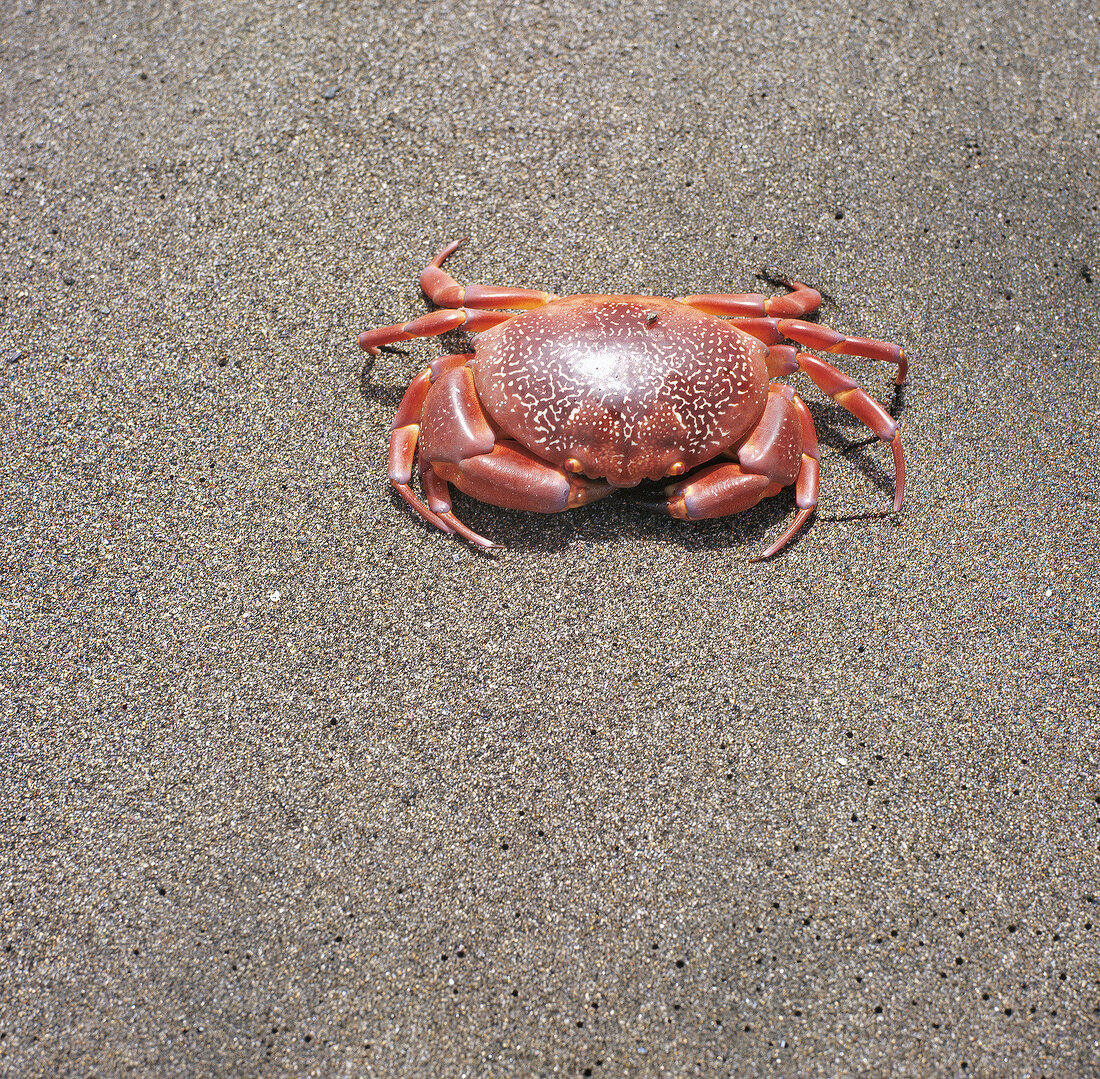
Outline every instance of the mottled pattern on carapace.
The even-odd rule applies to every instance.
[[[766,348],[761,342],[715,317],[664,298],[641,296],[575,296],[558,299],[480,334],[471,366],[479,399],[486,412],[503,431],[546,460],[562,466],[573,459],[590,478],[606,478],[615,486],[631,486],[643,479],[661,479],[677,464],[688,470],[738,442],[751,429],[763,411],[767,395]]]

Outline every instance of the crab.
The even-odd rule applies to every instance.
[[[440,250],[419,275],[423,291],[439,308],[412,321],[365,331],[358,342],[371,356],[387,345],[459,330],[478,332],[473,352],[440,357],[411,381],[392,423],[388,478],[404,500],[428,523],[486,549],[500,546],[470,529],[453,513],[449,485],[480,501],[511,509],[551,514],[587,504],[645,481],[669,481],[644,506],[688,521],[739,514],[793,484],[797,511],[794,520],[755,561],[772,557],[791,541],[814,511],[819,495],[819,447],[811,414],[792,385],[771,380],[801,372],[891,447],[895,468],[894,513],[902,506],[905,464],[896,420],[849,376],[820,357],[795,346],[895,363],[899,386],[908,372],[904,351],[893,343],[842,334],[806,319],[821,303],[821,293],[797,281],[784,281],[788,294],[698,294],[671,299],[638,295],[575,295],[563,297],[531,289],[459,284],[441,265],[464,241],[459,239]],[[423,502],[411,486],[418,448]]]

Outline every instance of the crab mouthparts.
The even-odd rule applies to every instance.
[[[659,481],[668,477],[682,474],[686,469],[680,453],[638,452],[628,455],[601,453],[583,470],[591,478],[604,480],[613,487],[619,489],[635,487],[645,481]]]
[[[637,486],[645,477],[644,476],[638,477],[623,476],[623,477],[609,475],[604,477],[611,486],[617,489],[631,488]]]

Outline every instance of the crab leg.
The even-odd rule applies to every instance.
[[[812,417],[806,405],[796,393],[792,393],[792,402],[797,410],[802,432],[803,443],[801,460],[796,480],[796,501],[799,511],[794,520],[773,544],[762,554],[750,560],[756,562],[770,558],[785,546],[797,533],[813,513],[818,501],[820,468],[820,452]]]
[[[881,439],[890,444],[894,459],[896,491],[893,512],[898,512],[902,505],[904,494],[904,462],[900,433],[896,421],[851,378],[831,364],[811,354],[799,352],[797,356],[798,368],[809,376],[820,389],[863,423]]]
[[[459,354],[442,357],[426,368],[412,381],[403,397],[391,427],[389,454],[389,479],[402,498],[421,516],[446,533],[453,534],[457,529],[428,508],[416,495],[410,486],[424,402],[432,382],[447,370],[464,365],[473,354]]]
[[[463,243],[463,238],[443,247],[421,272],[420,283],[422,289],[432,302],[443,308],[458,308],[491,309],[495,308],[532,309],[542,306],[556,297],[552,294],[536,290],[474,284],[464,287],[441,268],[443,261]]]
[[[725,317],[758,318],[769,316],[777,318],[804,316],[817,310],[821,303],[821,296],[818,291],[798,281],[790,282],[791,292],[786,295],[770,297],[755,293],[733,294],[703,294],[679,297],[677,301],[709,314]]]
[[[371,355],[378,355],[380,346],[422,337],[429,337],[444,334],[460,328],[473,332],[489,329],[515,316],[505,312],[459,309],[433,311],[405,324],[395,324],[366,331],[359,336],[359,346]]]
[[[798,371],[798,350],[793,346],[780,344],[768,345],[766,360],[769,377],[773,378],[793,374]]]
[[[754,318],[734,319],[731,324],[769,345],[779,344],[785,337],[804,346],[835,354],[851,355],[894,363],[898,365],[896,384],[904,383],[907,373],[907,360],[903,351],[898,345],[874,339],[846,336],[828,327],[791,318]]]
[[[789,345],[773,344],[768,347],[766,361],[770,377],[790,375],[800,370],[809,375],[818,387],[867,426],[880,438],[890,443],[895,462],[896,480],[895,512],[900,511],[904,490],[904,465],[900,436],[896,421],[852,379],[831,364],[809,353],[801,352]]]

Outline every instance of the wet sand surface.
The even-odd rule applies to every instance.
[[[0,523],[0,1075],[727,1076],[1087,1076],[1100,1074],[1100,755],[1097,654],[1100,235],[1100,32],[1091,6],[878,4],[812,10],[712,3],[488,3],[86,5],[24,2],[0,14],[0,377],[3,441]],[[803,535],[771,563],[750,563],[794,515],[790,491],[735,519],[690,524],[648,515],[624,498],[545,518],[458,500],[465,521],[508,547],[489,557],[424,525],[385,483],[388,428],[405,385],[431,358],[468,347],[468,336],[413,342],[367,366],[357,332],[426,312],[416,274],[439,245],[469,235],[448,266],[459,279],[573,292],[775,291],[757,275],[800,277],[828,294],[819,319],[845,332],[901,342],[911,358],[909,383],[897,390],[884,364],[839,360],[901,422],[909,479],[903,512],[893,515],[890,451],[801,378],[822,444],[822,503]]]

